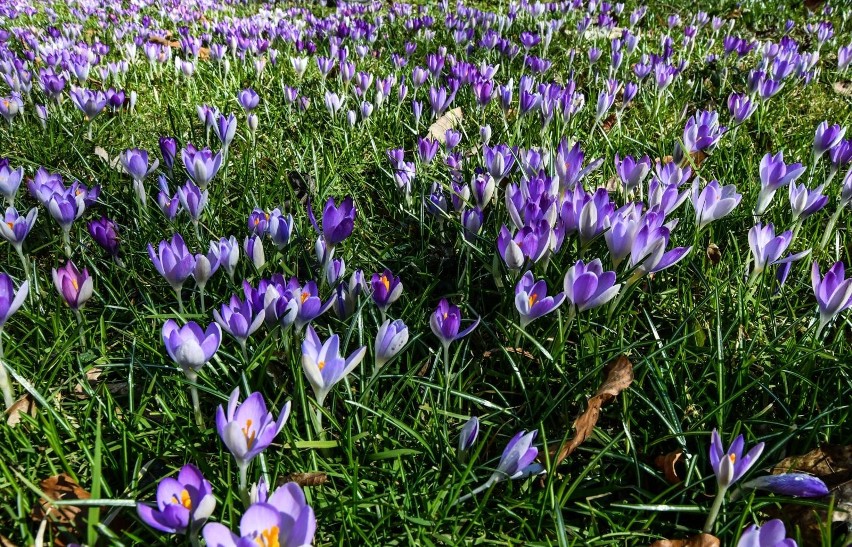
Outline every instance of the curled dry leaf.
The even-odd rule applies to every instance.
[[[290,473],[283,477],[282,483],[291,482],[296,482],[300,487],[319,486],[325,484],[328,479],[327,474],[322,472],[312,472],[308,473]]]
[[[28,392],[12,404],[12,405],[7,411],[7,425],[14,427],[22,421],[22,415],[28,415],[34,417],[37,411],[34,399]]]
[[[721,544],[720,540],[712,535],[704,533],[684,539],[664,540],[659,540],[653,543],[650,547],[719,547]]]
[[[606,119],[604,119],[601,125],[602,129],[607,133],[609,133],[611,129],[615,126],[617,119],[616,115],[614,113],[609,115]]]
[[[722,256],[721,250],[719,248],[716,244],[711,242],[708,246],[706,251],[706,255],[711,264],[715,266],[718,265],[721,260]]]
[[[852,97],[852,82],[846,81],[838,81],[833,84],[833,89],[837,94],[849,97]]]
[[[463,112],[459,106],[448,111],[434,122],[429,128],[428,132],[428,136],[442,144],[445,144],[445,134],[448,129],[454,128],[463,120]]]
[[[600,416],[601,407],[630,386],[634,378],[632,364],[625,356],[621,355],[605,367],[603,372],[605,379],[593,397],[589,399],[586,411],[574,421],[575,434],[573,438],[565,442],[556,451],[556,447],[551,447],[551,454],[554,454],[554,467],[558,465],[590,436]]]
[[[10,539],[5,536],[1,534],[0,535],[0,547],[16,547],[16,546]]]
[[[683,456],[683,451],[679,449],[674,450],[674,451],[664,455],[657,456],[655,460],[655,464],[664,474],[666,481],[672,484],[678,484],[683,481],[678,474],[677,467]]]
[[[79,535],[85,525],[82,521],[83,515],[82,508],[72,505],[53,506],[50,501],[63,500],[83,500],[90,499],[91,494],[80,486],[71,476],[61,472],[61,474],[46,478],[38,484],[44,495],[33,508],[30,516],[36,523],[48,518],[55,537],[57,545],[68,545],[67,537]]]

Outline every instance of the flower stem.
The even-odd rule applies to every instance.
[[[247,474],[249,463],[247,462],[238,462],[239,476],[239,489],[240,497],[246,509],[250,506],[250,499],[247,481]]]
[[[68,229],[63,229],[62,234],[63,245],[65,254],[68,259],[70,259],[72,254],[70,239],[70,228]]]
[[[2,343],[2,329],[0,329],[0,389],[2,389],[3,396],[6,409],[9,410],[12,406],[14,402],[13,391],[6,368]]]
[[[81,347],[84,351],[87,348],[84,325],[84,320],[81,312],[79,309],[75,309],[74,312],[78,325],[78,329]]]
[[[728,488],[720,486],[703,528],[703,533],[712,533],[713,528],[724,500],[727,489]]]
[[[204,423],[203,416],[201,412],[197,386],[197,373],[191,369],[183,370],[188,381],[191,382],[190,387],[190,394],[192,402],[196,423],[196,424],[200,429],[204,429]]]
[[[30,281],[30,266],[28,261],[26,257],[23,252],[21,245],[16,245],[15,248],[22,264],[25,274],[25,278]]]
[[[829,222],[826,228],[823,236],[819,244],[818,248],[821,252],[827,245],[829,240],[833,234],[835,227],[840,215],[843,211],[843,207],[838,207],[834,214],[830,218]]]
[[[174,291],[175,291],[178,307],[179,314],[182,316],[185,312],[184,305],[182,297],[182,287],[175,287]]]
[[[457,499],[453,504],[454,505],[461,503],[486,490],[491,487],[498,482],[493,475],[481,485],[473,490],[473,491]]]

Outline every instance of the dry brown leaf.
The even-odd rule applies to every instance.
[[[283,477],[283,482],[296,482],[300,487],[319,486],[326,483],[328,479],[327,474],[322,472],[311,472],[309,473],[291,473]]]
[[[91,494],[80,486],[73,478],[66,474],[62,473],[42,480],[39,485],[45,497],[40,498],[38,503],[32,507],[31,518],[38,523],[47,518],[54,532],[56,545],[65,545],[71,540],[67,537],[77,535],[78,531],[82,530],[85,525],[82,521],[83,513],[81,508],[73,505],[52,505],[49,501],[68,500],[81,500],[90,499]]]
[[[556,451],[551,447],[551,453],[556,452],[554,459],[554,467],[558,465],[590,436],[600,416],[601,407],[630,386],[634,378],[632,363],[622,354],[603,369],[605,379],[593,397],[589,399],[586,411],[574,421],[575,436],[567,441]]]
[[[150,36],[147,41],[167,46],[174,49],[179,49],[181,44],[177,41],[172,41],[167,38],[171,36],[171,34],[167,32],[167,37],[154,36]],[[201,47],[199,49],[198,58],[206,61],[209,57],[209,48]]]
[[[1,534],[0,535],[0,547],[16,547],[16,545],[9,539]]]
[[[531,361],[536,361],[535,356],[530,352],[519,347],[508,347],[504,348],[497,348],[485,351],[482,356],[485,360],[500,355],[504,350],[508,353],[516,354],[525,358]]]
[[[103,371],[100,367],[91,367],[85,374],[87,380],[92,389],[96,389],[100,384],[104,384],[111,395],[127,395],[129,392],[129,383],[126,381],[104,382],[101,378]],[[82,383],[78,383],[74,389],[75,396],[79,399],[84,399],[88,398],[88,394]]]
[[[704,533],[684,539],[664,540],[659,540],[653,543],[650,547],[719,547],[721,544],[719,539],[709,534]]]
[[[722,256],[721,251],[716,244],[711,242],[708,246],[706,250],[706,255],[708,259],[714,266],[719,264],[721,260]]]
[[[845,96],[852,96],[852,82],[848,81],[838,81],[833,84],[833,89],[837,94]]]
[[[13,404],[7,411],[7,425],[14,427],[21,422],[23,414],[29,415],[33,417],[36,415],[36,406],[33,398],[28,392],[26,394],[13,403]]]
[[[428,134],[431,138],[436,140],[441,144],[445,144],[445,134],[448,129],[454,128],[460,123],[463,118],[463,112],[459,106],[448,111],[438,119],[429,127]]]
[[[683,480],[678,476],[677,469],[677,465],[683,455],[683,451],[679,449],[674,450],[674,451],[664,455],[657,456],[655,460],[655,466],[663,472],[666,479],[670,484],[679,484]]]
[[[601,126],[605,133],[609,133],[612,128],[615,124],[617,120],[616,114],[612,113],[602,122]]]

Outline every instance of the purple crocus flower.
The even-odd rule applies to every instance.
[[[9,164],[8,160],[4,158],[0,158],[0,195],[4,196],[9,206],[13,205],[15,197],[22,181],[24,173],[23,166],[13,170]]]
[[[542,220],[533,226],[525,226],[517,231],[513,236],[506,226],[502,226],[497,241],[498,252],[509,270],[520,270],[526,260],[535,263],[549,255],[552,240],[554,236],[549,224],[546,220]]]
[[[34,207],[24,216],[20,215],[14,207],[8,207],[5,212],[4,221],[0,226],[0,235],[14,247],[20,253],[25,239],[32,229],[37,218],[38,210]]]
[[[218,324],[212,323],[204,330],[195,322],[191,321],[180,328],[175,320],[169,319],[162,328],[162,337],[167,352],[173,361],[177,364],[186,372],[196,372],[212,359],[220,346],[222,337],[222,331]]]
[[[243,470],[247,468],[252,459],[269,446],[281,430],[288,419],[291,405],[289,401],[283,406],[276,420],[268,410],[261,393],[253,392],[240,404],[239,399],[239,388],[235,388],[231,393],[226,410],[221,405],[217,408],[216,417],[216,427],[220,437],[235,459],[242,475]]]
[[[172,195],[170,193],[167,180],[164,175],[159,175],[158,180],[159,192],[157,196],[157,202],[158,206],[164,215],[168,220],[174,220],[180,207],[180,200],[178,194]]]
[[[232,283],[233,281],[236,267],[238,263],[240,254],[240,247],[234,235],[229,238],[222,237],[219,242],[219,249],[220,265],[224,268],[228,275]]]
[[[789,198],[794,220],[803,219],[821,210],[828,203],[828,197],[822,194],[823,184],[810,191],[804,184],[798,185],[792,182],[789,187]]]
[[[331,298],[324,304],[319,296],[317,285],[313,280],[306,282],[304,286],[300,286],[297,280],[291,280],[289,287],[284,295],[288,301],[293,301],[296,308],[296,316],[294,322],[296,331],[300,332],[302,328],[314,319],[329,309],[333,303],[333,298]]]
[[[29,286],[28,281],[24,281],[20,286],[16,293],[13,282],[11,277],[5,273],[0,272],[0,330],[1,332],[7,320],[20,308],[27,296]],[[7,401],[7,406],[10,406],[11,401]]]
[[[46,206],[49,213],[59,224],[63,231],[68,232],[74,221],[81,216],[85,210],[85,201],[78,196],[75,196],[73,191],[65,190],[60,193],[54,193],[47,199]]]
[[[389,269],[385,269],[381,274],[377,273],[373,274],[370,282],[372,290],[372,299],[379,309],[384,313],[390,305],[394,303],[401,295],[403,287],[399,277],[395,276]]]
[[[643,224],[642,214],[643,204],[639,202],[632,202],[615,211],[604,220],[605,229],[604,236],[613,265],[617,268],[620,264],[630,253],[636,234]],[[652,186],[656,183],[652,180]]]
[[[93,294],[93,281],[86,267],[81,273],[70,259],[66,265],[58,269],[52,269],[52,278],[57,291],[62,297],[72,310],[77,311],[90,299]]]
[[[149,166],[149,159],[147,151],[136,148],[132,148],[125,151],[120,154],[120,161],[125,171],[133,180],[133,186],[140,203],[144,206],[147,202],[147,198],[143,184],[144,179],[158,167],[159,163],[155,158],[154,163]]]
[[[829,126],[827,121],[823,121],[818,126],[815,132],[813,147],[813,153],[815,162],[826,152],[838,144],[844,136],[846,129],[837,124]]]
[[[459,436],[459,442],[458,451],[461,453],[470,450],[477,440],[480,428],[480,423],[478,417],[472,416],[463,426]]]
[[[501,480],[521,478],[528,475],[532,469],[539,466],[533,462],[538,454],[538,448],[531,446],[537,436],[538,430],[527,432],[521,430],[506,445],[496,469],[490,480],[497,482]]]
[[[475,204],[480,210],[484,210],[491,202],[495,194],[496,188],[496,180],[488,173],[480,173],[474,177],[470,185],[471,192]]]
[[[481,209],[475,207],[471,209],[464,209],[461,216],[462,232],[463,239],[469,243],[473,243],[482,230],[484,215]]]
[[[749,244],[754,261],[754,265],[751,275],[752,280],[764,271],[766,267],[777,264],[787,264],[802,258],[809,253],[810,249],[781,258],[791,243],[793,238],[792,231],[788,230],[776,236],[774,227],[771,222],[765,226],[759,223],[750,229],[748,237]]]
[[[309,325],[302,346],[302,365],[309,382],[313,388],[318,406],[322,407],[324,400],[334,385],[350,373],[362,360],[366,352],[366,345],[360,348],[344,359],[340,353],[340,341],[337,335],[333,335],[323,343],[313,328]]]
[[[149,256],[155,268],[167,281],[178,294],[186,280],[192,274],[195,264],[194,256],[189,251],[180,234],[175,234],[170,241],[161,241],[156,252],[151,244],[147,244]]]
[[[159,138],[159,146],[163,160],[163,163],[170,174],[172,170],[177,152],[177,140],[173,137],[167,136]]]
[[[604,159],[600,158],[591,161],[583,168],[585,156],[578,142],[570,146],[567,140],[563,138],[557,147],[557,153],[554,165],[559,184],[559,188],[562,195],[566,195],[568,191],[573,190],[577,184],[588,174],[594,171],[602,165]]]
[[[246,344],[247,338],[260,328],[263,323],[265,316],[265,310],[259,310],[256,314],[253,310],[251,304],[248,300],[243,301],[237,295],[232,295],[229,302],[222,304],[221,310],[214,310],[213,315],[215,320],[223,330],[227,332],[235,338],[242,349],[244,349]]]
[[[675,264],[685,257],[692,247],[678,247],[666,252],[665,249],[668,244],[670,235],[670,227],[651,224],[645,224],[637,233],[632,246],[629,263],[630,267],[635,269],[631,281],[634,282],[646,274],[658,272]]]
[[[459,308],[445,299],[441,299],[436,309],[430,317],[430,326],[433,333],[438,337],[445,348],[448,348],[451,343],[466,336],[478,326],[480,319],[478,318],[465,330],[459,332],[462,317]]]
[[[233,113],[227,116],[220,114],[214,126],[214,130],[222,145],[224,154],[227,154],[227,151],[236,134],[237,121]]]
[[[291,214],[284,215],[280,209],[276,208],[270,213],[268,221],[268,231],[270,238],[280,251],[290,242],[295,231],[294,219]]]
[[[208,202],[208,190],[203,190],[191,180],[187,180],[186,184],[177,188],[177,196],[182,206],[188,213],[193,223],[197,223]]]
[[[621,288],[621,284],[615,284],[616,276],[615,272],[609,271],[604,272],[601,262],[598,258],[586,264],[580,259],[566,272],[564,279],[564,294],[572,311],[583,311],[604,305],[615,297]]]
[[[281,501],[280,506],[286,508],[287,513],[269,503],[253,503],[246,511],[241,518],[238,535],[231,532],[225,525],[218,523],[208,523],[201,532],[208,547],[247,547],[255,545],[293,547],[313,544],[316,526],[316,520],[312,509],[305,504],[301,506],[289,499]]]
[[[722,188],[716,180],[710,181],[700,192],[697,178],[692,187],[692,203],[695,210],[697,230],[702,230],[706,225],[727,215],[741,202],[742,195],[736,192],[736,185],[727,185]]]
[[[182,151],[182,159],[189,178],[193,180],[201,189],[205,189],[209,183],[216,175],[222,163],[222,153],[220,152],[214,155],[210,149],[206,148],[199,150],[194,147],[190,142]]]
[[[98,245],[109,253],[110,257],[117,258],[119,250],[119,239],[116,224],[109,218],[103,216],[99,219],[90,221],[87,226],[88,232]]]
[[[532,272],[528,270],[515,286],[515,305],[520,315],[520,325],[523,330],[532,321],[557,309],[565,299],[565,293],[559,293],[553,296],[547,296],[547,286],[545,280],[535,280]]]
[[[357,211],[352,196],[346,196],[338,207],[333,197],[329,197],[323,209],[322,218],[322,230],[318,225],[309,201],[308,208],[309,218],[317,233],[322,235],[327,249],[322,262],[326,262],[330,259],[333,248],[351,235],[356,217]]]
[[[252,504],[268,504],[278,510],[281,518],[281,528],[287,531],[283,540],[279,535],[279,546],[293,546],[312,545],[316,527],[316,522],[313,510],[307,503],[305,496],[300,486],[294,482],[289,482],[279,487],[270,495],[265,481],[261,478],[259,482],[253,486],[250,492],[250,500]]]
[[[265,255],[262,242],[262,237],[256,234],[249,236],[244,240],[244,250],[246,255],[257,270],[261,270],[265,264]]]
[[[741,124],[747,120],[756,111],[758,104],[756,101],[751,100],[750,96],[746,94],[741,94],[733,93],[728,97],[727,106],[735,124]]]
[[[747,527],[743,532],[737,544],[737,547],[797,547],[797,543],[794,539],[786,537],[786,531],[783,522],[778,519],[774,519],[767,522],[760,526],[753,524]]]
[[[826,325],[837,315],[852,305],[852,278],[845,280],[845,270],[843,262],[837,262],[826,272],[825,276],[821,278],[819,263],[814,260],[811,273],[813,290],[818,304],[819,320],[816,336],[819,337]]]
[[[783,158],[783,151],[780,151],[775,155],[768,153],[761,159],[759,173],[760,174],[761,186],[754,212],[755,215],[762,215],[769,206],[777,190],[795,181],[804,173],[805,169],[801,163],[785,164]]]
[[[403,321],[398,319],[393,321],[386,319],[380,327],[375,340],[374,349],[374,377],[382,367],[395,356],[396,356],[407,343],[409,339],[409,332],[408,328]]]
[[[700,111],[688,119],[683,134],[683,141],[688,153],[708,150],[715,146],[721,136],[728,129],[723,126],[719,126],[718,117],[718,113],[714,111]]]
[[[743,484],[745,488],[765,490],[777,494],[796,497],[809,498],[817,498],[829,495],[829,489],[823,481],[815,476],[803,473],[783,473],[783,474],[763,476],[749,481]]]
[[[95,91],[83,88],[72,87],[70,94],[72,102],[85,116],[87,121],[91,121],[101,113],[106,105],[107,101],[104,92],[99,90]]]
[[[252,89],[248,88],[240,91],[237,98],[240,105],[246,112],[250,112],[258,106],[259,102],[259,97],[257,93]]]
[[[211,485],[203,476],[198,468],[191,464],[186,464],[181,469],[176,479],[168,476],[157,485],[156,507],[141,503],[136,506],[138,515],[143,522],[154,529],[170,534],[181,534],[189,530],[194,535],[214,511],[216,504]]]
[[[629,194],[641,184],[650,171],[650,158],[646,155],[636,161],[632,156],[625,156],[623,160],[616,153],[615,160],[615,167],[618,175],[622,182],[626,194]]]
[[[497,184],[510,174],[515,162],[515,158],[513,150],[503,143],[492,147],[488,146],[484,147],[483,157],[486,168]]]
[[[744,435],[739,435],[729,447],[725,450],[718,432],[715,428],[712,433],[711,445],[709,454],[711,465],[716,476],[719,489],[725,490],[745,474],[756,462],[763,450],[764,443],[758,443],[743,457],[744,443]]]
[[[248,228],[250,233],[264,235],[268,230],[270,214],[259,208],[254,208],[248,219]]]

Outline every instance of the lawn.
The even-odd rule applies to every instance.
[[[0,382],[7,411],[0,423],[0,545],[633,545],[848,546],[852,540],[852,316],[852,282],[844,273],[852,254],[852,47],[852,10],[842,2],[529,2],[301,4],[186,0],[116,2],[17,0],[0,3],[0,189],[9,207],[0,230]]]

